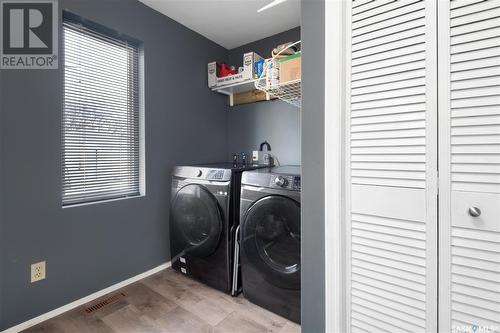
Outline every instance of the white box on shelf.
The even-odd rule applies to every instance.
[[[217,80],[216,87],[220,87],[231,84],[245,81],[247,80],[246,76],[247,77],[246,73],[242,72],[240,73],[226,76],[221,78],[217,78]]]
[[[213,62],[208,63],[208,86],[209,88],[214,87],[217,83],[217,64],[215,61]]]
[[[255,72],[255,61],[263,58],[254,52],[248,52],[243,55],[243,71],[239,73],[219,78],[217,76],[217,66],[216,62],[212,62],[208,64],[208,87],[211,88],[220,87],[232,84],[246,81],[253,80]]]
[[[243,73],[245,73],[245,79],[252,79],[254,78],[254,74],[256,74],[255,66],[255,62],[263,58],[256,53],[254,52],[248,52],[243,55],[243,67],[244,69]]]

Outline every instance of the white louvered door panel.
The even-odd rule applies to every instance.
[[[437,173],[436,42],[436,2],[423,0],[375,1],[354,0],[349,12],[350,49],[348,53],[351,71],[348,81],[350,96],[347,120],[348,155],[347,282],[347,328],[353,332],[429,332],[437,330]]]
[[[464,332],[491,332],[500,330],[500,0],[476,1],[455,0],[439,2],[440,38],[443,42],[439,49],[440,85],[440,133],[441,212],[440,227],[440,327],[441,331]],[[481,211],[481,216],[473,217],[469,214],[469,207],[478,207]]]

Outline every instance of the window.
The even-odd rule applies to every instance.
[[[114,33],[105,33],[105,28],[97,29],[95,25],[85,24],[78,20],[71,19],[71,14],[65,13],[63,27],[65,63],[64,68],[64,86],[62,132],[62,205],[67,205],[141,195],[141,157],[139,85],[139,45]]]

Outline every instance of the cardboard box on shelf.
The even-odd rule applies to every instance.
[[[279,80],[280,84],[300,79],[301,77],[301,55],[302,54],[298,53],[285,58],[278,59],[279,65]]]

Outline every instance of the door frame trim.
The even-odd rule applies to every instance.
[[[438,330],[438,236],[438,226],[439,222],[438,215],[438,188],[439,184],[438,175],[438,104],[438,44],[437,25],[438,21],[437,12],[439,0],[425,0],[425,28],[426,60],[425,62],[426,100],[426,216],[426,325],[427,331],[434,332]]]
[[[346,252],[344,247],[345,187],[345,128],[344,121],[345,117],[346,89],[346,32],[348,28],[346,18],[347,0],[335,1],[325,0],[325,92],[324,97],[325,113],[325,140],[324,150],[325,162],[325,240],[325,322],[326,332],[345,332],[345,281],[344,277],[345,257]]]
[[[439,217],[438,221],[439,231],[438,240],[439,244],[438,287],[438,332],[451,332],[451,239],[451,175],[450,136],[451,132],[450,127],[450,21],[450,1],[438,1],[437,6],[437,34],[439,42],[438,45],[438,87],[439,98],[438,103],[438,118],[439,124],[438,133],[439,139],[438,143],[439,183]]]

